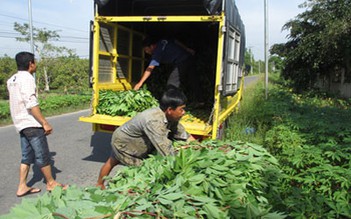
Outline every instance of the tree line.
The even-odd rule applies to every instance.
[[[89,67],[89,61],[86,59],[81,59],[77,56],[60,56],[62,57],[49,58],[44,61],[38,61],[37,65],[37,71],[35,75],[38,91],[41,92],[50,90],[54,90],[59,91],[65,93],[73,93],[82,92],[86,91],[89,87],[88,73]],[[17,69],[15,59],[6,55],[4,57],[0,57],[0,99],[8,99],[8,94],[6,84],[7,79],[12,75],[17,72]],[[44,66],[42,65],[46,65],[46,76],[44,76]]]
[[[307,0],[299,7],[307,9],[288,22],[282,28],[289,31],[287,43],[273,45],[270,50],[269,71],[281,70],[281,76],[286,80],[290,81],[295,90],[300,92],[316,88],[316,85],[319,79],[329,80],[340,72],[343,74],[343,81],[346,83],[351,83],[351,24],[351,1],[347,0],[332,1],[330,0]],[[55,31],[33,28],[34,41],[36,53],[39,56],[37,77],[38,87],[43,90],[58,89],[66,91],[74,88],[79,90],[88,88],[88,60],[78,58],[74,53],[74,51],[63,47],[56,47],[48,42],[58,40],[60,36]],[[17,70],[13,58],[6,56],[0,59],[0,92],[2,98],[6,97],[6,79]],[[254,60],[251,51],[247,50],[245,54],[245,66],[251,66],[256,72],[262,72],[263,62]],[[28,24],[21,24],[15,23],[13,28],[23,36],[16,40],[29,42],[29,28]]]
[[[33,27],[33,41],[37,65],[37,71],[35,75],[37,86],[39,92],[43,91],[56,90],[62,91],[66,93],[81,92],[89,88],[88,80],[89,60],[85,59],[81,59],[76,55],[74,50],[63,47],[58,47],[52,44],[53,41],[57,41],[60,37],[57,31],[47,30],[46,28],[40,29]],[[16,63],[14,57],[10,57],[6,54],[0,58],[0,99],[8,99],[8,94],[6,84],[7,79],[17,71]],[[16,38],[17,41],[26,42],[30,43],[30,38],[29,25],[25,23],[21,24],[14,22],[14,30],[20,33],[21,37]]]
[[[278,55],[283,61],[282,75],[284,79],[291,81],[296,91],[304,91],[314,89],[316,84],[319,79],[323,79],[330,80],[337,72],[342,72],[344,78],[344,82],[351,83],[351,22],[351,1],[347,0],[340,0],[336,1],[328,0],[307,0],[299,7],[307,9],[284,25],[283,29],[290,31],[287,42],[282,44],[277,44],[273,45],[270,52],[274,55]]]

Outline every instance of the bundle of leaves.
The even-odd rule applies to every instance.
[[[110,90],[99,90],[99,103],[96,109],[98,114],[101,114],[113,116],[127,116],[132,117],[138,113],[143,111],[149,108],[159,106],[157,99],[154,98],[150,91],[147,90],[145,86],[137,91],[135,90],[116,91]]]
[[[24,199],[22,204],[12,209],[10,214],[5,218],[60,218],[85,218],[90,217],[105,218],[217,218],[284,218],[283,214],[271,211],[271,205],[266,197],[267,193],[276,190],[279,173],[276,159],[260,146],[252,144],[236,142],[224,142],[210,141],[205,143],[188,146],[176,146],[180,149],[176,156],[162,157],[157,155],[145,160],[140,167],[126,167],[109,180],[108,188],[104,191],[94,187],[82,190],[73,186],[63,192],[59,187],[53,191],[51,195],[47,193],[37,199],[30,200]]]

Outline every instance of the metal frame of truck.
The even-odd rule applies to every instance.
[[[210,115],[207,115],[207,121],[204,119],[196,119],[192,121],[188,121],[186,115],[182,118],[181,122],[189,133],[204,138],[210,138],[215,139],[221,134],[221,130],[226,120],[237,107],[242,97],[243,85],[243,76],[242,72],[243,54],[245,38],[243,25],[241,30],[236,26],[231,24],[227,17],[228,3],[234,5],[236,12],[230,12],[232,17],[237,11],[233,0],[217,0],[210,3],[220,3],[217,9],[217,13],[200,15],[149,15],[127,16],[103,16],[99,14],[99,7],[95,3],[95,17],[92,25],[91,64],[92,70],[91,81],[93,89],[92,108],[92,114],[89,116],[80,117],[80,121],[92,123],[94,131],[113,131],[116,127],[120,126],[131,118],[127,117],[102,115],[96,113],[96,108],[99,98],[99,90],[103,89],[120,90],[125,90],[132,89],[132,81],[138,80],[145,67],[145,59],[143,51],[140,43],[145,34],[141,31],[130,28],[140,23],[172,23],[177,22],[184,23],[188,22],[193,24],[205,22],[210,23],[215,23],[218,27],[217,52],[215,74],[213,92],[213,107]],[[136,0],[138,2],[156,2],[144,0]],[[239,24],[242,25],[240,16],[236,15],[239,19]],[[167,0],[171,3],[176,2],[175,0]],[[134,74],[139,71],[139,75]]]

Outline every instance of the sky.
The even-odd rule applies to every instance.
[[[20,36],[13,28],[15,22],[22,24],[29,23],[29,2],[31,2],[32,16],[33,26],[37,28],[57,31],[61,38],[59,42],[55,42],[55,45],[74,49],[78,56],[82,58],[89,58],[89,23],[93,18],[93,0],[57,0],[53,1],[49,0],[0,0],[0,57],[6,55],[13,57],[18,51],[31,51],[30,44],[16,41],[15,38]],[[236,4],[242,19],[245,25],[246,35],[246,46],[253,52],[255,60],[264,60],[264,0],[236,0]],[[287,41],[288,32],[282,32],[282,26],[297,15],[305,10],[297,7],[305,1],[303,0],[267,0],[268,12],[268,35],[269,47],[277,43],[283,43]]]
[[[236,4],[242,19],[245,26],[246,36],[246,48],[251,50],[254,56],[254,60],[264,60],[264,56],[265,52],[264,47],[265,38],[264,29],[264,10],[265,12],[264,4],[265,0],[235,0]],[[268,16],[268,47],[278,43],[283,43],[287,41],[287,35],[290,33],[286,31],[282,31],[282,27],[290,20],[294,19],[297,15],[305,11],[307,9],[297,7],[301,4],[305,2],[305,0],[267,0]]]
[[[89,58],[89,23],[93,18],[93,0],[30,0],[0,0],[0,57],[2,57],[6,54],[13,58],[18,51],[31,51],[31,47],[29,43],[19,42],[15,40],[15,37],[20,37],[19,33],[15,31],[13,27],[15,22],[22,24],[29,23],[29,2],[31,2],[33,27],[41,29],[45,28],[48,30],[55,30],[60,36],[60,41],[55,43],[56,46],[64,46],[70,49],[74,49],[81,58]]]

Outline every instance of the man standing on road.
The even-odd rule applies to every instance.
[[[32,188],[27,186],[27,178],[30,168],[30,164],[36,163],[39,167],[45,178],[47,191],[52,191],[56,186],[67,187],[55,181],[52,175],[51,168],[48,144],[46,135],[51,134],[53,129],[42,114],[39,105],[36,93],[36,88],[35,81],[33,74],[36,70],[36,66],[34,54],[27,52],[20,52],[15,56],[18,72],[11,77],[7,82],[7,86],[9,93],[9,99],[11,115],[16,130],[20,133],[20,137],[22,156],[20,168],[20,181],[16,195],[19,197],[40,192],[41,190],[37,188]]]
[[[111,156],[101,168],[96,186],[101,187],[103,190],[105,188],[104,179],[117,164],[129,165],[133,165],[137,166],[141,164],[143,159],[147,158],[149,154],[151,154],[156,151],[163,156],[174,155],[174,150],[172,144],[172,140],[194,140],[194,138],[186,132],[184,127],[178,122],[185,113],[186,96],[178,89],[173,88],[167,90],[163,95],[160,101],[160,106],[143,111],[121,126],[114,131],[111,142],[112,149]]]

